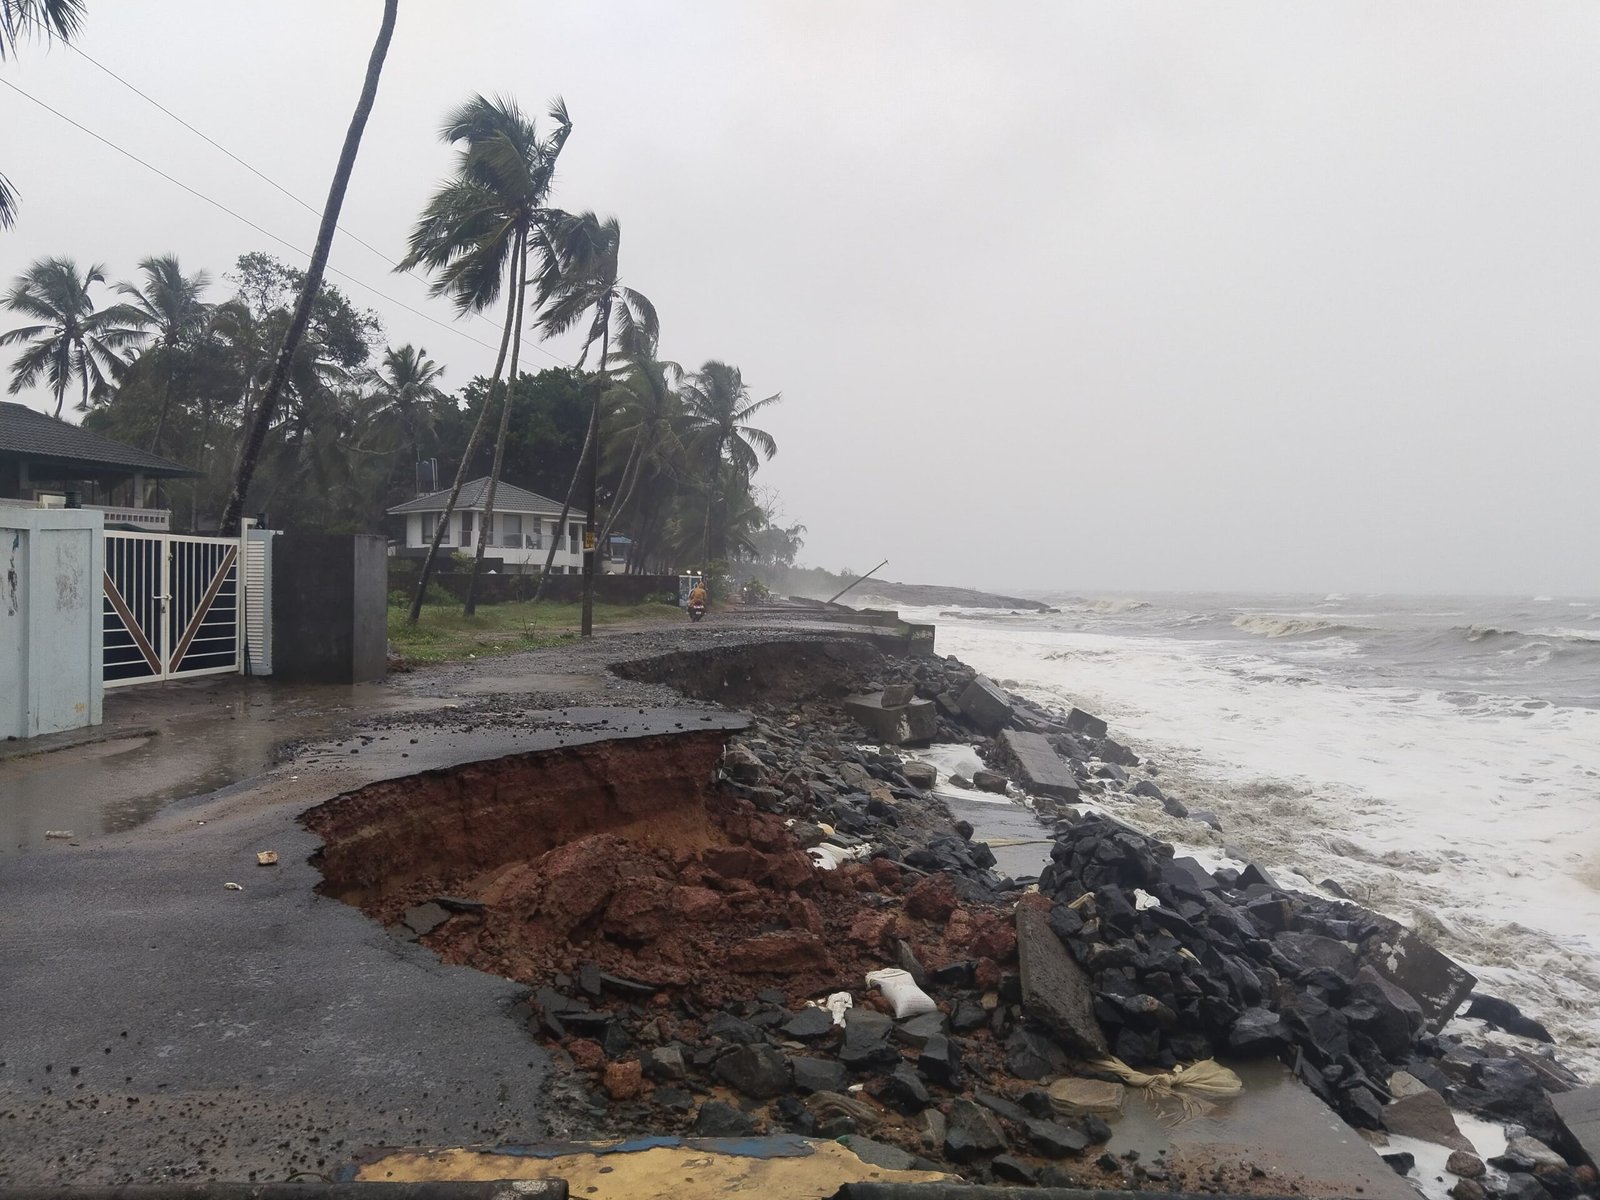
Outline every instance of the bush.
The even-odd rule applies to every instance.
[[[679,598],[676,594],[667,592],[650,593],[641,602],[646,605],[662,605],[674,607],[679,606]]]

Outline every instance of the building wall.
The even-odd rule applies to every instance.
[[[0,506],[0,736],[23,738],[101,723],[103,690],[103,517],[93,510],[43,510]]]
[[[546,514],[496,513],[494,534],[485,555],[501,558],[509,567],[543,567],[556,524],[554,516]],[[475,511],[458,511],[452,514],[447,540],[440,548],[475,551],[478,525],[483,513]],[[552,565],[557,572],[565,573],[582,565],[582,517],[567,522],[568,532],[563,538]],[[406,547],[424,549],[430,544],[438,518],[436,513],[412,513],[406,515]],[[508,545],[507,517],[517,519],[517,546]],[[539,527],[536,547],[528,545],[535,520]]]

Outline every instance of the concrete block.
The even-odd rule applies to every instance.
[[[1093,738],[1104,738],[1109,730],[1105,721],[1075,707],[1069,713],[1066,724],[1068,731],[1074,733],[1081,733]]]
[[[1043,734],[1004,729],[999,736],[1002,746],[1014,765],[1017,782],[1028,792],[1068,802],[1077,801],[1080,789],[1069,763],[1062,759]]]
[[[1003,691],[988,678],[980,675],[975,678],[962,693],[959,701],[962,712],[980,729],[989,734],[997,733],[1009,723],[1013,714],[1012,706]]]
[[[274,545],[272,610],[275,677],[286,681],[352,683],[381,679],[387,670],[387,560],[384,539],[373,535],[286,533],[279,536]]]
[[[1436,1031],[1448,1022],[1475,987],[1477,979],[1422,938],[1404,927],[1393,925],[1369,938],[1363,948],[1362,957],[1382,975],[1416,999],[1422,1009],[1429,1028]]]
[[[881,741],[890,745],[930,742],[937,732],[937,712],[933,701],[914,699],[902,705],[885,704],[883,691],[847,697],[842,704],[844,711]]]

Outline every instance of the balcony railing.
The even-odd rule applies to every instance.
[[[102,512],[107,524],[130,524],[152,532],[166,532],[170,530],[171,509],[139,508],[86,504],[82,508]],[[33,500],[10,498],[0,498],[0,504],[18,507],[59,509],[65,507],[58,497],[52,497],[47,500]]]

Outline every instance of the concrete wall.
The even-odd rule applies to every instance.
[[[354,683],[383,678],[387,661],[386,593],[388,560],[385,539],[374,535],[285,533],[278,536],[273,547],[272,611],[273,615],[273,677],[278,679],[303,682]]]
[[[599,602],[628,605],[642,603],[648,596],[660,594],[677,595],[678,576],[607,574],[596,577],[596,595]],[[525,575],[497,573],[479,575],[478,603],[491,604],[529,600],[538,588],[538,574]],[[437,571],[430,581],[429,603],[464,597],[470,576],[465,573]],[[545,588],[544,599],[559,603],[572,603],[581,599],[583,580],[582,575],[551,575]],[[414,594],[420,564],[396,558],[390,560],[389,589],[404,592],[408,600]]]
[[[90,510],[44,510],[0,506],[0,737],[27,738],[102,722],[103,679],[102,675],[104,538],[102,513]]]

